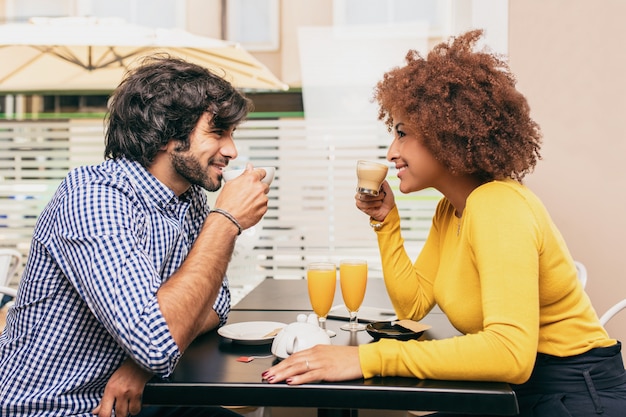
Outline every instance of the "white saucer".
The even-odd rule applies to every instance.
[[[273,340],[277,332],[267,336],[275,330],[280,329],[286,326],[286,323],[266,321],[251,321],[249,322],[243,322],[226,325],[218,329],[218,334],[225,338],[227,338],[242,344],[259,345],[272,343]]]

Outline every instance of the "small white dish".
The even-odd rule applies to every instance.
[[[244,322],[229,324],[219,328],[217,333],[223,337],[242,344],[257,345],[272,343],[278,332],[277,330],[281,329],[287,326],[286,323],[266,321],[252,321],[248,322]]]
[[[266,173],[265,177],[262,180],[265,184],[270,185],[274,178],[275,171],[275,167],[258,166],[260,167],[254,167],[254,169],[259,169],[257,168],[263,169]],[[225,181],[229,181],[237,177],[243,173],[246,169],[233,169],[229,170],[223,171],[222,176]]]

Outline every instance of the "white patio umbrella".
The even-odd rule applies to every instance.
[[[183,30],[156,29],[129,24],[118,18],[69,18],[32,18],[29,23],[0,25],[0,93],[26,93],[64,91],[110,92],[118,85],[126,71],[142,57],[156,53],[166,53],[201,65],[223,76],[238,88],[254,90],[284,90],[288,89],[272,72],[238,44],[192,34]]]

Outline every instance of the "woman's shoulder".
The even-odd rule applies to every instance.
[[[505,211],[511,214],[520,214],[523,212],[531,213],[535,216],[543,216],[547,214],[545,207],[537,195],[525,185],[513,179],[491,181],[482,185],[474,190],[470,195],[467,200],[466,208],[474,212],[479,211],[486,214]]]
[[[493,180],[478,187],[472,192],[468,198],[468,202],[477,200],[485,202],[509,200],[524,200],[535,203],[539,202],[538,197],[525,185],[513,179],[507,179],[503,180]]]

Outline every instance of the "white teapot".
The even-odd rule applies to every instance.
[[[312,347],[319,344],[331,344],[330,338],[324,329],[317,324],[317,318],[313,313],[308,317],[304,314],[299,314],[296,321],[284,327],[276,336],[273,341],[271,349],[272,354],[279,358],[284,359],[293,353]]]

